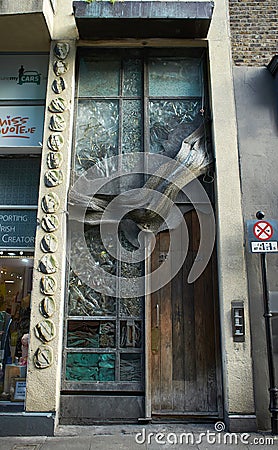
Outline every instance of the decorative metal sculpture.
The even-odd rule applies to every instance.
[[[51,119],[50,117],[49,129],[53,131],[62,131],[65,129],[66,125],[65,119],[60,115],[52,115]]]
[[[41,226],[45,232],[53,232],[57,230],[59,226],[59,220],[57,216],[53,214],[48,214],[43,217],[41,221]]]
[[[50,341],[55,338],[56,333],[55,326],[52,320],[48,319],[45,319],[38,323],[35,327],[35,331],[36,337],[42,341],[44,343],[46,343]]]
[[[44,175],[45,181],[45,185],[48,187],[54,187],[60,185],[63,181],[63,172],[59,169],[55,169],[53,170],[49,170],[45,172],[45,177]]]
[[[55,292],[57,288],[57,284],[56,280],[53,276],[49,275],[45,275],[47,276],[43,276],[40,281],[40,287],[42,294],[49,295],[53,295]]]
[[[57,251],[58,245],[58,240],[55,234],[45,234],[42,239],[41,241],[41,245],[40,245],[43,252],[48,253],[53,253]]]
[[[126,215],[126,219],[132,219],[137,225],[139,229],[150,230],[156,233],[162,224],[169,213],[173,202],[175,201],[180,190],[194,179],[207,172],[212,164],[212,155],[207,151],[206,144],[206,129],[199,116],[192,123],[183,124],[175,129],[174,133],[163,144],[165,152],[165,157],[171,155],[171,160],[158,168],[154,175],[151,176],[143,186],[142,194],[137,194],[132,199],[129,192],[121,194],[120,202],[119,206],[127,208],[130,212]],[[85,220],[86,224],[96,225],[100,222],[102,214],[105,210],[111,200],[111,195],[106,199],[104,194],[100,196],[96,195],[92,198],[83,194],[80,183],[78,192],[72,189],[69,200],[70,205],[88,205]],[[156,197],[154,200],[151,191],[157,191],[163,194],[158,203]],[[181,139],[181,134],[185,134],[190,132],[183,140],[179,150],[174,154],[176,148]],[[86,179],[84,176],[84,182],[86,185]]]
[[[41,226],[43,230],[47,232],[41,239],[40,247],[44,254],[40,260],[38,266],[38,270],[44,274],[40,280],[40,292],[46,296],[40,301],[39,308],[40,313],[45,319],[39,322],[34,328],[35,336],[44,343],[51,341],[56,335],[56,331],[54,322],[48,318],[52,317],[56,311],[56,303],[53,297],[57,290],[57,281],[55,277],[50,274],[57,272],[58,264],[57,260],[53,253],[57,252],[58,242],[57,236],[52,233],[58,229],[60,224],[58,217],[54,214],[59,208],[60,204],[60,200],[56,192],[52,191],[42,196],[41,207],[45,214],[41,221]],[[48,169],[44,174],[44,180],[46,188],[54,188],[62,184],[64,180],[63,172],[61,168],[63,160],[63,156],[60,151],[64,144],[64,138],[62,134],[66,127],[66,122],[63,114],[68,106],[63,96],[52,99],[48,107],[48,111],[52,114],[49,120],[49,129],[54,132],[50,134],[47,140],[47,145],[50,150],[46,156],[46,162]],[[68,42],[57,42],[53,48],[53,52],[57,59],[53,64],[53,71],[56,77],[52,82],[51,88],[54,94],[61,94],[67,87],[66,81],[62,76],[68,71],[69,65],[65,60],[69,54],[70,46]],[[53,362],[53,351],[51,347],[47,345],[41,345],[36,351],[33,358],[34,364],[37,369],[45,369],[51,366]]]
[[[65,42],[57,42],[54,47],[54,53],[57,58],[61,60],[64,60],[68,55],[70,50],[70,46],[69,43]]]
[[[61,94],[66,88],[66,83],[63,77],[59,77],[59,78],[54,80],[52,84],[52,88],[53,92],[57,94]]]
[[[35,367],[39,369],[43,369],[47,368],[52,365],[53,361],[53,351],[51,347],[47,345],[41,345],[36,351],[34,355],[34,363]]]
[[[63,160],[63,156],[61,152],[48,152],[47,157],[47,165],[49,168],[50,169],[56,169],[61,167]]]
[[[48,194],[44,195],[42,199],[41,206],[44,212],[47,213],[55,213],[58,209],[60,205],[60,201],[58,196],[56,193],[52,192],[51,192]]]
[[[58,98],[52,100],[48,107],[48,110],[53,113],[60,113],[64,112],[66,108],[66,104],[64,99],[62,97],[58,97]]]
[[[68,64],[61,60],[57,61],[55,61],[53,65],[53,69],[56,76],[60,76],[65,74],[68,70]]]
[[[47,274],[51,274],[56,272],[57,270],[57,262],[56,258],[52,255],[46,254],[41,259],[39,263],[39,269],[42,273]]]
[[[41,301],[39,306],[39,310],[43,317],[44,316],[46,318],[50,318],[56,311],[56,305],[55,301],[53,297],[44,297]]]
[[[48,139],[47,144],[50,150],[54,151],[58,152],[57,151],[61,150],[62,147],[64,143],[64,139],[62,135],[60,134],[51,134]]]

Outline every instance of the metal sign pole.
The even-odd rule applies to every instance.
[[[275,385],[275,373],[273,353],[273,344],[271,328],[271,320],[272,314],[270,311],[269,296],[267,284],[266,257],[265,253],[260,253],[261,260],[262,282],[263,292],[264,310],[265,326],[266,330],[267,352],[268,359],[269,379],[269,385],[270,383],[269,391],[270,399],[269,410],[271,414],[271,424],[272,434],[277,435],[278,433],[278,389]]]
[[[271,422],[272,434],[278,435],[278,388],[275,383],[275,372],[273,350],[273,340],[271,326],[271,320],[273,309],[270,304],[270,295],[268,290],[266,258],[266,253],[278,253],[278,220],[274,219],[266,220],[264,218],[265,214],[261,211],[257,211],[256,216],[257,220],[250,220],[246,221],[247,231],[247,235],[248,251],[252,253],[260,253],[261,268],[262,276],[262,284],[264,308],[264,312],[266,335],[267,352],[269,376],[269,393],[270,397],[269,410],[271,414]]]

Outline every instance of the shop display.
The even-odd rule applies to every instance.
[[[3,400],[23,401],[13,397],[14,379],[26,380],[26,371],[28,351],[30,315],[30,299],[32,267],[33,262],[31,258],[0,258],[0,401]]]

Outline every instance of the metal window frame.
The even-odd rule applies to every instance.
[[[121,157],[122,139],[121,131],[122,127],[122,107],[121,102],[125,99],[137,99],[142,100],[142,121],[143,147],[142,152],[146,155],[149,151],[150,133],[148,112],[150,99],[165,100],[176,100],[192,99],[192,97],[184,96],[170,97],[149,96],[148,75],[148,62],[151,57],[170,57],[174,59],[190,57],[199,58],[201,61],[207,49],[203,47],[191,48],[185,48],[183,47],[178,49],[160,48],[153,49],[124,48],[113,49],[79,48],[77,60],[77,78],[75,96],[74,133],[73,142],[71,182],[73,183],[75,179],[74,166],[75,168],[75,148],[78,110],[78,105],[80,101],[90,99],[95,100],[106,99],[119,101],[119,122],[118,145],[118,156]],[[74,391],[103,393],[108,392],[136,392],[140,394],[145,393],[146,398],[150,398],[150,384],[148,368],[149,364],[148,337],[150,322],[150,317],[149,313],[150,305],[150,295],[145,297],[145,305],[143,315],[140,319],[142,322],[142,329],[144,336],[144,340],[140,352],[135,349],[132,353],[141,353],[143,373],[143,379],[141,383],[117,381],[105,382],[94,382],[68,381],[65,377],[67,353],[75,352],[76,353],[82,350],[67,347],[66,340],[68,321],[73,320],[114,320],[119,322],[117,328],[119,334],[120,321],[125,319],[119,316],[118,311],[119,306],[117,305],[116,319],[112,316],[68,316],[68,281],[66,289],[64,332],[63,366],[62,379],[62,392]],[[79,64],[82,56],[91,56],[100,57],[104,52],[121,55],[122,55],[121,63],[120,92],[118,96],[101,97],[97,96],[78,96],[80,79],[79,74]],[[128,54],[131,59],[133,55],[139,54],[142,61],[142,96],[123,97],[123,55]],[[115,353],[114,349],[83,349],[83,353]],[[206,63],[201,68],[203,77],[202,82],[205,91],[207,83],[203,82],[206,76]],[[145,260],[145,270],[149,272],[150,264],[150,260]],[[118,348],[116,351],[119,355],[122,353],[131,353],[130,349],[122,351]],[[146,411],[146,417],[150,412],[147,406]],[[119,366],[115,371],[119,375]],[[119,335],[115,338],[119,343]],[[68,264],[68,274],[70,269]]]

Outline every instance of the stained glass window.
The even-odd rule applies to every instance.
[[[76,103],[75,148],[73,171],[75,180],[97,164],[104,177],[110,175],[116,164],[118,169],[132,170],[133,160],[120,157],[127,153],[157,153],[172,157],[178,152],[186,131],[200,113],[202,106],[202,66],[200,54],[183,54],[173,51],[162,57],[161,51],[117,50],[103,50],[80,54]],[[121,260],[121,248],[115,248],[113,236],[106,235],[104,244],[98,224],[87,223],[84,228],[85,240],[79,240],[72,231],[70,252],[72,260],[79,257],[80,265],[69,271],[68,292],[65,332],[65,365],[64,388],[91,390],[98,389],[109,390],[144,390],[144,298],[137,296],[128,296],[121,283],[121,278],[133,280],[144,275],[144,262],[132,261],[137,247],[126,228],[120,225],[118,234],[120,246],[131,255],[130,262]],[[101,191],[103,196],[110,194],[109,200],[131,188],[143,186],[144,175],[127,174],[111,186]],[[103,269],[102,275],[95,275],[94,267]],[[116,281],[109,285],[110,275],[115,276]],[[92,259],[90,269],[83,262]],[[114,156],[118,157],[115,164],[108,159]],[[93,282],[86,284],[86,277]]]

